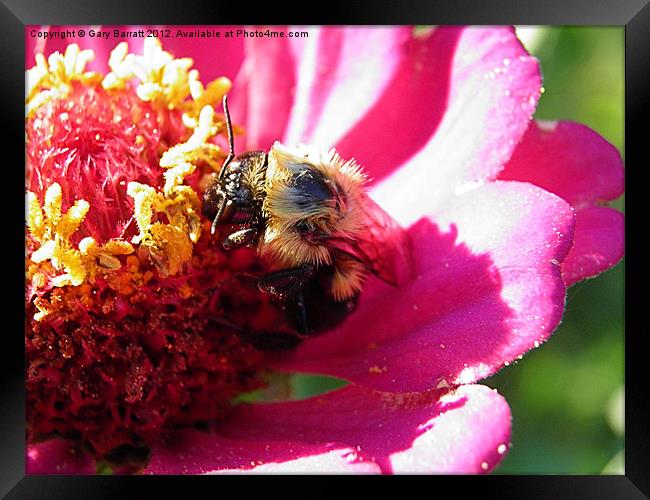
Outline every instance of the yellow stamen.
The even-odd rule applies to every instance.
[[[218,171],[221,158],[221,149],[213,143],[207,141],[218,133],[219,128],[215,123],[215,113],[212,106],[206,105],[201,111],[197,125],[192,135],[185,143],[181,143],[171,148],[164,153],[160,161],[160,167],[173,169],[185,163],[194,164],[201,162],[208,164],[216,171]]]
[[[200,114],[206,106],[222,101],[224,95],[228,93],[232,85],[229,79],[225,77],[221,77],[214,80],[208,84],[207,88],[200,82],[198,71],[192,70],[190,73],[190,83],[189,81],[190,92],[193,100],[192,105],[183,115],[183,123],[189,128],[196,128],[200,122]]]
[[[68,285],[77,286],[88,280],[93,280],[99,269],[108,270],[118,269],[122,265],[115,255],[125,255],[133,252],[133,248],[128,242],[112,240],[100,246],[90,237],[83,239],[75,249],[69,239],[83,222],[91,205],[86,200],[77,200],[66,213],[62,213],[62,191],[59,184],[54,183],[46,191],[42,209],[35,194],[28,191],[27,198],[28,211],[27,222],[29,233],[36,242],[40,243],[40,247],[31,254],[30,258],[33,263],[46,265],[49,260],[54,270],[64,272],[52,278],[51,282],[55,286],[60,287]],[[44,274],[31,269],[33,276],[32,285],[38,288],[45,286],[46,282]]]
[[[64,55],[58,52],[52,53],[47,61],[42,54],[36,54],[36,66],[26,71],[26,116],[31,118],[37,108],[54,98],[65,97],[70,93],[74,80],[86,84],[93,84],[101,81],[101,75],[94,72],[85,71],[86,64],[94,59],[94,54],[92,50],[79,50],[78,44],[69,44]]]
[[[215,123],[214,109],[210,106],[205,106],[201,111],[199,121],[192,135],[186,142],[178,144],[165,152],[160,161],[160,166],[168,170],[164,174],[165,184],[161,192],[156,191],[153,187],[135,182],[129,182],[127,192],[134,200],[134,215],[140,233],[132,239],[133,243],[140,244],[149,251],[149,255],[163,275],[172,275],[181,271],[185,263],[190,262],[192,258],[193,244],[197,242],[201,233],[200,203],[196,192],[190,187],[183,184],[185,178],[195,172],[198,164],[203,163],[216,167],[222,158],[222,149],[208,141],[219,132],[219,128]],[[155,213],[163,213],[169,222],[165,223],[155,220]]]
[[[156,109],[176,109],[183,112],[183,123],[189,128],[197,128],[199,121],[199,114],[204,107],[219,102],[231,87],[231,81],[225,77],[217,78],[204,87],[199,78],[199,72],[195,69],[190,69],[193,64],[192,58],[174,58],[170,53],[163,50],[159,39],[153,37],[145,39],[143,55],[128,53],[128,45],[125,41],[117,45],[110,55],[109,66],[111,70],[102,81],[103,87],[108,90],[121,90],[125,88],[128,81],[135,78],[140,81],[135,92],[141,100],[151,102]],[[35,79],[40,74],[35,73]]]

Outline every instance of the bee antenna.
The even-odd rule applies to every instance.
[[[225,197],[222,193],[221,196],[221,202],[218,209],[217,213],[214,218],[211,227],[211,234],[215,234],[217,226],[224,212],[226,207],[229,203],[226,201]]]
[[[213,219],[213,221],[211,225],[211,234],[213,234],[217,231],[216,230],[219,220],[220,213]]]
[[[222,200],[217,213],[215,216],[211,225],[211,234],[214,234],[222,214],[224,210],[225,204],[225,200],[222,196]]]
[[[234,140],[231,120],[227,102],[227,93],[223,98],[223,107],[226,120],[226,124],[228,136],[229,146],[230,149],[227,157],[221,168],[219,179],[221,180],[225,174],[226,167],[235,156],[234,151]]]

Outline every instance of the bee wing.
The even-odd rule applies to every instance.
[[[355,258],[363,263],[367,269],[384,281],[395,286],[402,284],[412,277],[410,242],[404,229],[388,214],[368,196],[364,194],[359,205],[363,213],[363,220],[364,230],[354,240],[334,238],[330,244],[337,249]]]

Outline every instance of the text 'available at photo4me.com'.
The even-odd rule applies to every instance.
[[[61,30],[53,29],[46,30],[34,28],[30,30],[29,34],[31,38],[54,39],[81,39],[85,38],[112,39],[129,39],[153,37],[158,38],[199,38],[203,39],[236,38],[308,38],[309,32],[305,30],[290,30],[284,31],[271,29],[237,28],[227,28],[211,27],[205,28],[187,27],[156,29],[144,28],[129,30],[104,28],[98,29],[65,29]]]

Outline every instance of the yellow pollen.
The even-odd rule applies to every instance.
[[[43,208],[40,204],[35,194],[31,192],[27,192],[27,225],[30,237],[41,246],[28,256],[34,264],[40,265],[40,272],[31,267],[29,272],[32,276],[32,285],[36,288],[43,288],[47,282],[47,271],[51,270],[64,272],[51,278],[51,282],[56,288],[68,285],[79,286],[87,280],[93,280],[98,271],[109,271],[119,269],[122,263],[115,255],[126,255],[133,252],[133,248],[127,241],[111,240],[100,246],[90,237],[82,239],[77,248],[73,247],[70,238],[83,222],[90,208],[89,202],[82,200],[77,200],[66,213],[62,213],[62,192],[59,184],[54,183],[46,190]]]
[[[128,184],[127,192],[135,201],[135,217],[140,233],[131,241],[147,249],[151,258],[163,276],[177,274],[192,258],[193,245],[198,241],[202,230],[199,197],[192,188],[183,184],[185,178],[195,172],[198,165],[206,165],[211,169],[217,170],[223,158],[222,149],[208,141],[218,133],[220,128],[215,122],[214,108],[208,105],[201,110],[199,121],[193,133],[186,142],[173,146],[162,155],[160,167],[167,169],[164,175],[165,183],[161,192],[148,185],[132,182]],[[165,223],[157,221],[156,213],[163,213],[169,222]]]
[[[136,182],[128,183],[127,192],[134,200],[134,216],[140,232],[131,242],[112,240],[102,245],[87,237],[75,247],[69,240],[83,222],[91,206],[86,200],[77,200],[66,213],[62,213],[62,190],[58,184],[52,184],[46,191],[42,206],[34,193],[27,193],[27,224],[32,244],[38,244],[30,256],[29,279],[34,288],[46,287],[48,282],[60,287],[92,282],[99,272],[103,275],[123,268],[123,257],[134,252],[132,244],[139,244],[163,276],[177,274],[192,258],[193,246],[199,239],[202,229],[199,196],[190,186],[184,185],[185,179],[199,168],[201,173],[218,172],[226,154],[210,140],[226,128],[221,115],[218,122],[213,106],[231,89],[230,79],[221,76],[204,86],[191,58],[175,58],[163,49],[158,38],[147,38],[141,55],[129,53],[127,42],[119,43],[111,53],[108,63],[111,71],[104,77],[97,73],[85,71],[87,63],[95,58],[92,50],[80,50],[77,44],[70,44],[63,55],[55,51],[47,60],[42,54],[36,54],[36,66],[27,71],[26,115],[31,117],[38,107],[54,98],[64,98],[71,94],[73,81],[90,86],[101,84],[109,92],[134,91],[140,99],[151,103],[156,113],[172,110],[181,112],[184,125],[193,131],[189,139],[168,149],[160,158],[160,165],[164,170],[165,183],[162,190]],[[129,272],[144,282],[151,280],[155,274],[130,268],[141,261],[132,254],[127,260]],[[139,146],[147,139],[138,135],[135,141]],[[120,290],[129,290],[125,284]]]
[[[89,49],[80,51],[78,44],[70,44],[63,55],[58,51],[51,54],[47,60],[42,54],[36,54],[36,66],[26,71],[26,107],[25,116],[32,117],[36,109],[54,98],[66,97],[72,89],[72,82],[77,81],[88,85],[100,82],[102,76],[94,72],[85,71],[86,64],[94,59],[94,52]]]
[[[128,45],[125,41],[117,45],[110,55],[109,66],[111,70],[102,81],[103,87],[108,90],[124,90],[129,80],[135,79],[140,80],[135,92],[141,100],[149,102],[157,109],[176,109],[183,112],[183,123],[189,128],[196,128],[201,110],[207,105],[212,105],[220,101],[231,88],[231,81],[225,77],[216,78],[205,87],[199,79],[199,72],[195,69],[190,69],[193,64],[192,58],[175,58],[168,52],[163,50],[160,40],[154,37],[145,39],[143,55],[128,53]]]

